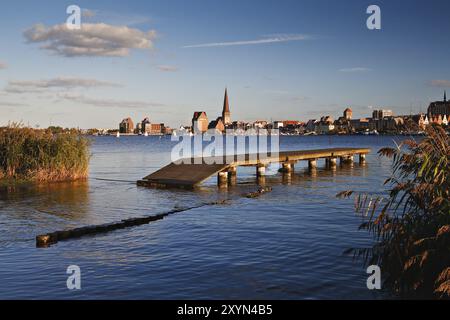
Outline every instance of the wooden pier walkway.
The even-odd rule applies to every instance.
[[[237,155],[230,157],[216,157],[183,159],[168,165],[138,181],[138,185],[150,187],[170,187],[191,188],[198,185],[217,173],[219,184],[227,182],[231,178],[236,177],[236,168],[239,166],[255,166],[257,176],[263,176],[267,165],[271,163],[282,163],[282,172],[289,172],[293,170],[293,166],[296,162],[307,160],[310,168],[316,168],[318,159],[325,159],[328,167],[336,166],[338,157],[342,163],[348,162],[352,162],[354,155],[358,155],[361,162],[365,161],[365,157],[371,150],[367,148],[332,148],[330,149],[291,151],[283,151],[274,156],[268,155],[260,156],[257,154],[245,154]]]

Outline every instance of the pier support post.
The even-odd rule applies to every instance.
[[[218,173],[218,185],[221,187],[226,186],[228,183],[228,173],[227,171],[223,171]]]
[[[279,172],[286,173],[291,173],[293,170],[293,165],[294,164],[290,163],[285,162],[287,163],[282,163],[282,168],[280,168]]]
[[[353,163],[353,155],[346,155],[348,156],[343,156],[340,158],[341,164],[349,164]]]
[[[330,157],[332,158],[328,158],[328,164],[330,168],[332,168],[336,167],[337,163],[337,158],[335,157]]]
[[[309,169],[316,169],[317,167],[317,159],[310,159],[308,162]]]
[[[257,173],[257,177],[261,177],[265,176],[266,166],[263,164],[258,164],[256,168]]]
[[[228,181],[230,185],[235,185],[237,181],[237,167],[230,167],[228,170]]]
[[[366,154],[359,154],[359,161],[360,163],[364,163],[366,160]]]

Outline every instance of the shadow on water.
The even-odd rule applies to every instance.
[[[30,211],[21,209],[25,206],[31,208],[35,211],[48,214],[57,217],[71,220],[77,220],[85,216],[88,212],[90,198],[89,195],[89,181],[76,181],[74,182],[66,182],[39,184],[9,186],[0,188],[0,202],[3,208],[14,212],[16,218],[20,218],[22,214],[29,218]]]

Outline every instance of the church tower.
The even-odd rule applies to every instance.
[[[224,102],[222,114],[222,119],[225,126],[230,125],[231,123],[231,115],[229,107],[229,104],[227,90],[226,88],[225,93]]]
[[[444,103],[448,102],[447,101],[446,95],[446,91],[444,91]]]

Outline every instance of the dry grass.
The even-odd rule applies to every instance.
[[[13,124],[6,127],[0,128],[0,180],[7,181],[30,181],[37,182],[60,181],[71,181],[86,178],[88,175],[89,157],[89,141],[85,138],[76,133],[72,132],[54,134],[49,130],[40,130],[24,127],[18,124]]]
[[[426,136],[421,142],[406,140],[396,148],[385,148],[380,150],[379,154],[393,159],[393,175],[385,182],[390,188],[387,198],[377,195],[355,193],[348,190],[337,195],[344,198],[354,196],[356,211],[365,217],[365,222],[359,227],[372,233],[377,241],[373,247],[353,250],[356,255],[364,258],[366,263],[380,265],[387,275],[385,283],[401,295],[422,298],[450,298],[450,154],[450,138],[440,126],[430,126],[426,131]]]

